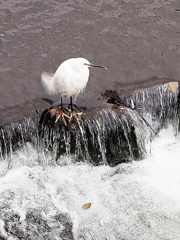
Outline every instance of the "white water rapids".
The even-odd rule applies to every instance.
[[[169,128],[160,132],[158,137],[152,141],[151,146],[148,144],[147,149],[152,149],[147,151],[147,156],[141,161],[135,161],[128,163],[118,165],[113,168],[106,166],[93,166],[85,163],[79,164],[70,164],[63,166],[49,166],[43,167],[38,164],[38,156],[37,151],[28,144],[24,150],[14,153],[11,160],[12,169],[7,171],[8,161],[0,161],[0,202],[8,205],[15,212],[19,214],[22,224],[26,217],[26,213],[30,208],[40,212],[49,222],[52,216],[61,212],[68,214],[73,224],[73,233],[74,239],[97,240],[137,240],[176,240],[180,239],[180,136],[174,136],[173,130],[170,126]],[[4,222],[0,219],[0,234],[6,239],[12,240],[17,238],[9,237],[4,228]],[[92,203],[91,208],[84,210],[81,206],[86,203]],[[54,239],[59,239],[54,231]]]

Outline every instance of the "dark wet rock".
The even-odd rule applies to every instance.
[[[30,210],[26,213],[25,219],[21,220],[19,214],[14,211],[10,208],[10,209],[3,207],[5,208],[1,208],[0,217],[0,218],[3,223],[3,231],[0,235],[1,239],[7,239],[11,237],[14,239],[32,240],[43,239],[51,240],[53,239],[72,240],[74,239],[72,231],[72,222],[70,218],[65,214],[61,213],[52,217],[47,220],[42,214],[38,213],[38,209],[34,209]]]
[[[0,55],[0,77],[1,81],[0,96],[0,126],[9,124],[10,122],[20,121],[26,117],[34,116],[35,112],[31,102],[38,102],[36,109],[39,110],[48,106],[42,101],[37,101],[42,97],[48,97],[40,83],[40,76],[42,71],[55,72],[62,61],[71,57],[77,57],[82,56],[93,62],[104,65],[108,67],[108,71],[102,71],[95,69],[91,69],[90,77],[85,94],[82,99],[78,100],[77,105],[83,105],[91,108],[101,104],[98,100],[106,90],[117,91],[119,96],[128,96],[135,90],[144,88],[174,80],[178,80],[180,75],[179,60],[179,1],[160,1],[156,0],[148,1],[110,1],[106,2],[92,1],[54,1],[46,0],[48,1],[4,1],[0,3],[0,20],[1,24],[0,37],[1,50]]]
[[[145,151],[145,144],[146,138],[149,134],[149,138],[154,137],[162,128],[167,127],[169,123],[173,124],[176,132],[178,131],[179,121],[179,117],[178,92],[174,93],[168,90],[168,84],[164,85],[160,85],[141,91],[135,92],[130,98],[120,99],[116,91],[107,91],[102,95],[108,99],[106,99],[107,103],[100,107],[93,108],[89,111],[88,109],[84,110],[85,116],[79,120],[81,124],[78,124],[75,118],[70,119],[66,118],[67,126],[64,126],[64,122],[61,117],[57,120],[57,116],[50,113],[52,109],[46,109],[41,116],[39,126],[40,142],[43,143],[46,150],[56,152],[56,161],[59,162],[61,155],[69,153],[75,156],[76,161],[83,161],[86,159],[90,162],[96,165],[103,164],[108,164],[111,166],[124,162],[141,159]]]
[[[142,155],[143,149],[140,148],[135,131],[135,127],[138,127],[136,122],[131,114],[130,109],[123,104],[120,105],[112,103],[114,104],[106,104],[102,107],[94,108],[89,112],[84,110],[85,116],[79,117],[79,124],[76,118],[66,119],[67,127],[61,117],[56,122],[56,116],[51,114],[52,109],[48,109],[43,112],[39,124],[39,132],[41,144],[44,144],[44,148],[54,152],[56,151],[56,161],[58,162],[60,158],[63,154],[73,154],[78,162],[87,160],[96,165],[103,164],[108,164],[112,166],[124,162],[135,159],[139,159]],[[62,109],[59,105],[56,109]]]
[[[74,239],[72,231],[72,223],[70,219],[64,214],[60,214],[55,216],[55,220],[63,225],[64,229],[63,230],[60,234],[61,239],[64,240],[68,240],[66,239],[72,240]]]

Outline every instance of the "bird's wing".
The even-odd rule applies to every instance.
[[[62,97],[63,96],[65,95],[70,96],[73,89],[72,90],[73,86],[73,80],[75,76],[75,72],[73,75],[72,71],[70,71],[65,68],[62,68],[57,70],[54,76],[54,81],[55,79],[56,86],[58,90],[58,95],[59,93]]]

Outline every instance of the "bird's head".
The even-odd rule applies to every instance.
[[[87,59],[83,58],[75,58],[74,61],[74,63],[73,63],[76,68],[89,67],[87,68],[91,67],[95,67],[107,69],[107,68],[103,66],[90,63]]]

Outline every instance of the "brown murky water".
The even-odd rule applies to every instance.
[[[90,106],[94,106],[98,104],[97,100],[105,90],[115,90],[121,95],[126,95],[133,91],[133,89],[152,85],[156,83],[170,81],[168,79],[179,80],[180,72],[179,64],[180,28],[179,12],[180,6],[179,1],[165,1],[153,0],[149,1],[129,0],[113,0],[109,1],[103,0],[95,1],[67,0],[55,1],[49,0],[45,1],[3,0],[0,3],[0,81],[1,85],[0,92],[0,108],[1,110],[0,125],[16,120],[34,113],[34,105],[38,108],[42,108],[44,104],[40,97],[47,95],[41,85],[40,80],[40,75],[43,70],[54,72],[63,60],[72,57],[77,57],[82,56],[93,62],[107,66],[109,70],[105,71],[92,70],[90,76],[91,76],[84,96],[83,104]]]

